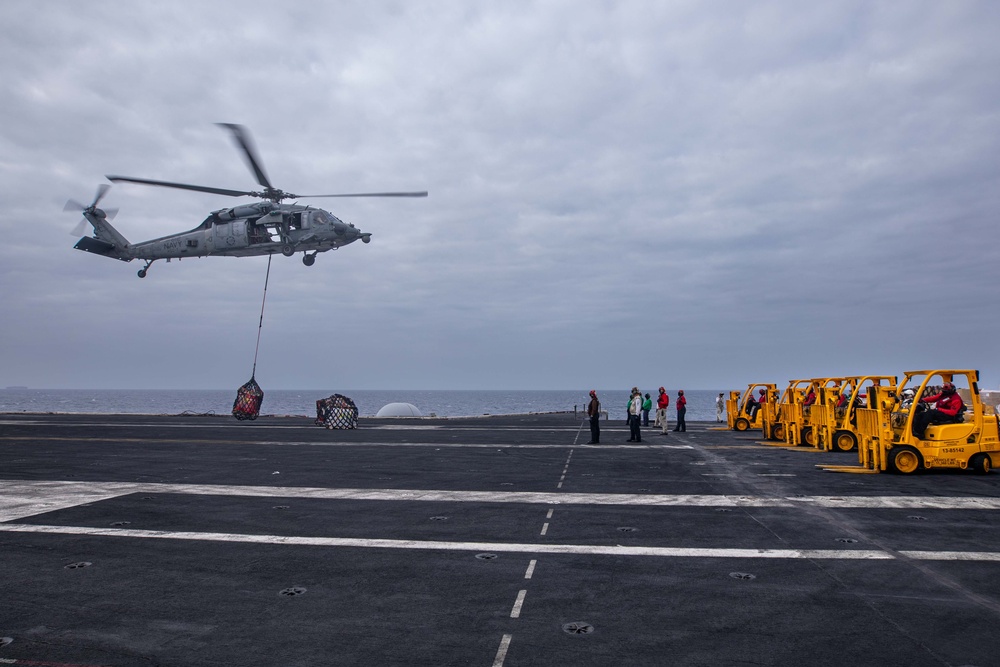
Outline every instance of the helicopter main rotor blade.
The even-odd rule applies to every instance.
[[[424,191],[422,192],[397,192],[375,193],[334,194],[308,195],[288,195],[294,198],[323,198],[346,197],[428,197],[428,192]]]
[[[246,191],[241,191],[203,186],[161,181],[148,179],[143,179],[112,175],[107,175],[106,178],[113,182],[127,182],[166,187],[231,196],[251,196],[256,193]]]
[[[237,144],[243,151],[246,157],[248,164],[255,175],[259,184],[270,190],[274,189],[262,167],[261,162],[254,147],[248,130],[243,126],[237,124],[225,123],[217,123],[217,125],[229,129],[232,133]]]

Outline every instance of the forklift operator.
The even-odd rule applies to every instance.
[[[757,412],[761,409],[762,404],[766,401],[766,390],[762,388],[759,390],[760,398],[755,398],[751,393],[748,398],[747,402],[746,411],[752,421],[756,416]]]
[[[935,407],[926,409],[915,414],[913,420],[913,435],[918,439],[923,439],[927,427],[932,424],[954,423],[961,420],[960,414],[964,407],[964,403],[951,382],[945,382],[940,393],[920,399],[921,403],[936,403]]]

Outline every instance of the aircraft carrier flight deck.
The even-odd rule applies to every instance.
[[[759,432],[727,432],[714,423],[690,422],[686,434],[644,427],[642,443],[631,443],[623,420],[602,421],[602,443],[590,446],[587,423],[572,413],[447,419],[362,419],[358,430],[327,430],[302,417],[238,422],[230,417],[37,414],[0,414],[0,664],[74,667],[272,665],[463,665],[501,666],[726,665],[1000,665],[1000,562],[1000,475],[946,470],[912,475],[832,473],[815,467],[822,463],[852,463],[856,454],[762,445]]]

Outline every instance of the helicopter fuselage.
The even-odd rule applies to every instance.
[[[211,256],[254,256],[281,252],[288,256],[300,251],[323,252],[343,246],[360,239],[369,243],[370,234],[363,233],[352,224],[346,223],[327,211],[307,206],[260,202],[219,210],[211,213],[202,224],[193,230],[130,245],[128,254],[133,258],[149,260],[175,258]]]
[[[186,257],[227,256],[243,257],[281,253],[287,257],[303,251],[303,261],[308,267],[314,263],[316,254],[341,247],[360,239],[365,243],[370,242],[371,234],[362,232],[350,223],[346,223],[327,211],[313,207],[263,201],[214,211],[196,229],[137,243],[129,243],[107,220],[105,212],[95,206],[83,211],[84,216],[94,226],[95,236],[81,238],[75,248],[128,262],[134,259],[146,260],[146,266],[138,272],[144,278],[149,265],[156,260],[182,259]]]

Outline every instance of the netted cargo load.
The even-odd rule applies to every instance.
[[[236,399],[233,406],[232,413],[235,418],[239,420],[254,420],[258,417],[264,394],[264,393],[253,377],[250,380],[239,388]]]
[[[316,401],[317,415],[315,423],[324,426],[328,429],[356,429],[358,424],[358,410],[352,399],[339,394],[335,394],[327,398]]]

